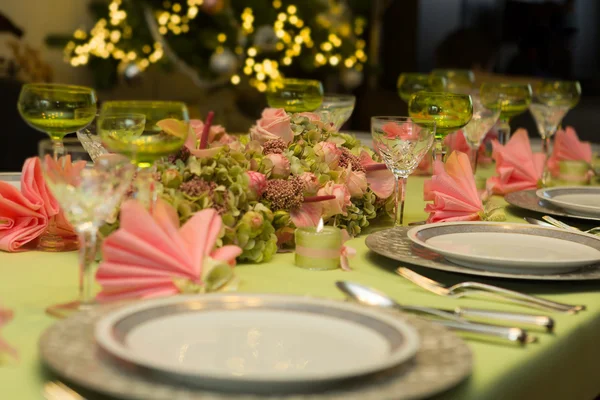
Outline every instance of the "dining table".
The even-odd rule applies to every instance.
[[[357,251],[350,261],[351,271],[338,270],[320,271],[307,270],[294,266],[294,253],[276,254],[270,261],[257,264],[238,264],[234,270],[240,280],[238,291],[249,293],[272,293],[321,297],[341,300],[345,298],[335,285],[335,281],[346,280],[370,286],[386,293],[402,304],[443,308],[466,307],[495,310],[549,314],[557,322],[553,334],[531,327],[530,332],[538,337],[538,342],[525,345],[511,344],[472,336],[465,339],[473,354],[473,371],[471,376],[452,389],[438,395],[435,399],[486,400],[496,399],[593,400],[600,394],[600,293],[600,280],[580,281],[539,281],[503,279],[464,275],[408,265],[379,256],[368,249],[364,241],[369,232],[392,226],[390,221],[377,220],[361,235],[346,243]],[[18,350],[18,359],[3,357],[0,364],[0,400],[41,399],[44,383],[62,378],[45,367],[39,355],[38,342],[43,332],[58,320],[44,312],[47,306],[72,300],[77,294],[78,280],[77,253],[24,251],[16,253],[0,252],[0,305],[14,311],[14,319],[0,330],[4,339]],[[469,280],[487,283],[565,303],[586,305],[587,309],[574,315],[529,309],[497,300],[441,297],[417,287],[394,272],[398,266],[405,266],[447,285]],[[428,217],[424,210],[423,186],[427,176],[411,176],[408,181],[405,210],[405,224],[424,220]],[[525,223],[524,216],[540,218],[539,214],[510,206],[500,197],[494,196],[492,200],[503,206],[507,222]],[[493,166],[479,167],[477,174],[480,182],[494,173]],[[98,394],[91,393],[88,398],[104,398]]]

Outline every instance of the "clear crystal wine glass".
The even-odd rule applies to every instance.
[[[135,168],[126,157],[114,154],[100,156],[94,164],[83,168],[72,168],[69,154],[56,160],[48,155],[44,156],[41,161],[46,183],[64,211],[66,219],[71,223],[78,235],[80,244],[79,269],[79,299],[73,302],[49,307],[49,311],[55,314],[59,312],[63,313],[84,309],[91,306],[94,301],[94,272],[92,266],[94,262],[97,248],[97,231],[114,212],[130,185]]]
[[[394,222],[396,226],[402,226],[407,178],[418,166],[433,144],[436,126],[435,121],[426,126],[419,126],[408,117],[391,116],[371,117],[371,130],[374,148],[379,154],[388,168],[393,174],[395,178],[395,215]]]
[[[481,102],[479,97],[475,95],[472,95],[473,109],[473,115],[470,122],[462,129],[466,141],[470,148],[470,156],[473,172],[475,174],[477,168],[479,149],[485,136],[496,123],[500,115],[500,111],[497,107],[493,108],[486,108]]]
[[[545,81],[533,87],[533,99],[528,108],[533,116],[543,143],[543,150],[546,156],[546,162],[542,179],[542,184],[545,186],[550,183],[551,178],[547,163],[551,153],[551,140],[567,112],[577,104],[581,95],[581,88],[579,82],[575,81]]]
[[[325,94],[321,106],[315,111],[320,117],[322,121],[333,124],[337,132],[350,117],[354,109],[356,99],[354,95],[334,94]]]

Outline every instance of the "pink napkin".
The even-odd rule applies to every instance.
[[[26,160],[23,166],[21,181],[21,191],[6,182],[0,181],[0,250],[12,252],[22,250],[22,246],[32,242],[40,236],[46,229],[50,218],[56,216],[56,233],[62,236],[74,236],[75,234],[70,224],[66,221],[57,201],[50,192],[44,180],[39,159],[33,157]],[[72,164],[68,155],[64,158],[65,171],[72,171],[85,167],[85,162],[81,161]]]
[[[592,163],[592,149],[590,143],[580,141],[576,132],[573,127],[567,127],[566,130],[560,130],[556,132],[553,152],[548,161],[548,166],[553,175],[558,176],[559,174],[559,161],[584,161],[588,163]]]
[[[180,228],[176,210],[164,202],[159,200],[152,216],[139,201],[129,200],[121,205],[120,228],[106,239],[103,244],[103,261],[100,265],[96,277],[103,289],[96,298],[100,300],[115,300],[127,298],[144,298],[178,294],[183,292],[190,293],[206,292],[221,289],[234,282],[232,269],[236,258],[243,251],[236,246],[215,247],[223,226],[221,218],[214,209],[208,209],[198,212]]]
[[[448,146],[449,152],[455,151],[459,151],[468,154],[470,153],[471,149],[465,138],[462,129],[456,132],[447,136],[444,141],[445,145]],[[486,149],[485,142],[489,136],[489,133],[483,141],[481,145],[478,149],[478,165],[489,165],[492,160],[486,153]]]
[[[526,130],[521,128],[516,131],[505,146],[501,145],[497,140],[492,141],[493,149],[492,157],[496,162],[496,171],[497,175],[489,178],[486,185],[489,192],[495,194],[504,195],[516,191],[533,189],[537,188],[543,172],[545,160],[544,154],[532,152],[527,132]]]
[[[456,221],[466,221],[481,220],[484,210],[482,203],[477,190],[469,158],[466,154],[459,152],[452,152],[445,164],[439,161],[434,162],[434,172],[432,178],[424,183],[424,200],[434,202],[427,204],[425,211],[429,213],[428,223]]]
[[[0,354],[4,352],[9,354],[15,358],[18,358],[18,354],[16,349],[8,344],[0,335]],[[13,317],[13,311],[0,307],[0,329],[4,325],[11,321]]]

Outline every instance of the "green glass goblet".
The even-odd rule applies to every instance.
[[[282,108],[287,112],[297,113],[300,112],[311,112],[316,110],[322,105],[324,93],[322,85],[320,81],[303,79],[287,78],[270,81],[267,90],[267,100],[269,107],[276,108]]]
[[[47,84],[31,83],[22,86],[18,101],[18,109],[21,116],[31,127],[47,134],[53,142],[53,149],[55,159],[64,154],[63,136],[84,128],[92,122],[96,114],[96,94],[92,88],[80,86],[57,84]]]
[[[444,161],[446,151],[443,143],[446,136],[462,128],[469,123],[473,114],[473,107],[472,100],[470,95],[459,94],[446,92],[426,92],[422,91],[412,95],[409,102],[409,114],[413,121],[420,126],[431,129],[435,125],[435,140],[433,150],[433,160]]]
[[[500,123],[498,127],[498,138],[500,143],[505,145],[510,138],[510,119],[517,115],[521,114],[527,110],[532,98],[532,90],[530,84],[514,83],[483,83],[480,89],[480,96],[482,104],[487,108],[493,109],[498,108],[500,111]]]
[[[408,103],[412,94],[421,91],[427,91],[440,92],[445,90],[447,83],[444,77],[435,75],[419,73],[401,73],[397,82],[397,88],[400,98],[407,103]]]

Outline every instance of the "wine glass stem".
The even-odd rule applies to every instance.
[[[407,177],[395,176],[395,220],[394,222],[395,226],[403,226],[403,218],[405,198],[405,191],[406,187]]]
[[[473,174],[475,175],[477,168],[479,152],[479,148],[477,147],[470,147],[470,151],[471,155],[470,157]]]
[[[79,294],[80,303],[82,306],[91,305],[94,300],[94,271],[92,267],[93,263],[95,262],[97,234],[97,228],[94,226],[78,230],[79,241],[80,245],[79,260],[80,271]]]
[[[510,126],[509,121],[507,118],[506,120],[502,119],[498,125],[497,131],[500,144],[505,145],[507,145],[506,144],[510,138]]]
[[[549,184],[551,180],[551,176],[549,168],[549,160],[551,152],[550,147],[551,149],[551,135],[547,135],[542,141],[543,145],[543,151],[545,155],[544,167],[542,175],[542,184],[545,188]]]
[[[433,149],[432,151],[433,161],[435,164],[435,161],[439,161],[443,162],[445,158],[446,152],[445,153],[445,148],[442,137],[436,137],[434,143]]]
[[[137,173],[136,184],[137,188],[135,196],[139,201],[143,203],[146,208],[152,213],[156,203],[157,199],[156,183],[153,176],[154,172],[154,167],[138,167]]]
[[[62,140],[63,139],[52,139],[53,155],[54,159],[57,160],[61,157],[64,156],[65,152],[64,144]]]

